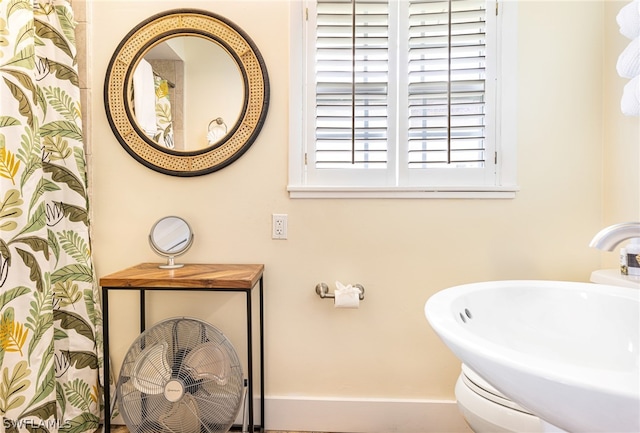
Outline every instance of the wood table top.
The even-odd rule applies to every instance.
[[[252,289],[262,276],[264,269],[264,264],[185,264],[182,268],[168,269],[159,268],[160,263],[143,263],[102,277],[99,281],[102,287],[115,288],[129,288],[212,289]]]

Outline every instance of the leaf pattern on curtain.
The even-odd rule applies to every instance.
[[[34,7],[30,0],[0,0],[0,417],[4,431],[11,433],[20,431],[36,433],[57,432],[81,433],[95,430],[99,427],[101,410],[102,322],[98,289],[92,261],[89,228],[87,183],[77,71],[73,11],[68,1],[44,1]]]
[[[173,129],[172,108],[169,96],[169,85],[168,81],[154,74],[154,85],[156,100],[156,104],[155,108],[156,116],[157,132],[153,138],[159,145],[173,149],[174,147]]]

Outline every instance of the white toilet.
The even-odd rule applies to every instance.
[[[461,373],[456,384],[455,391],[458,406],[468,424],[475,433],[496,433],[500,432],[513,433],[542,433],[543,429],[540,419],[506,397],[494,388],[463,363]]]

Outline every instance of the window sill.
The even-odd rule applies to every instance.
[[[309,186],[289,185],[287,189],[291,198],[299,199],[310,198],[366,198],[405,199],[409,198],[428,199],[514,199],[519,188],[515,186],[485,187],[426,187],[346,187],[324,186]]]

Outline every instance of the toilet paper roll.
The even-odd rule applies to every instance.
[[[359,304],[360,302],[359,298],[359,294],[346,293],[348,294],[336,294],[335,297],[334,304],[335,308],[359,308]]]
[[[335,308],[359,308],[360,298],[360,290],[356,287],[351,286],[353,285],[344,285],[339,282],[336,282],[336,288],[334,292],[334,304]]]

